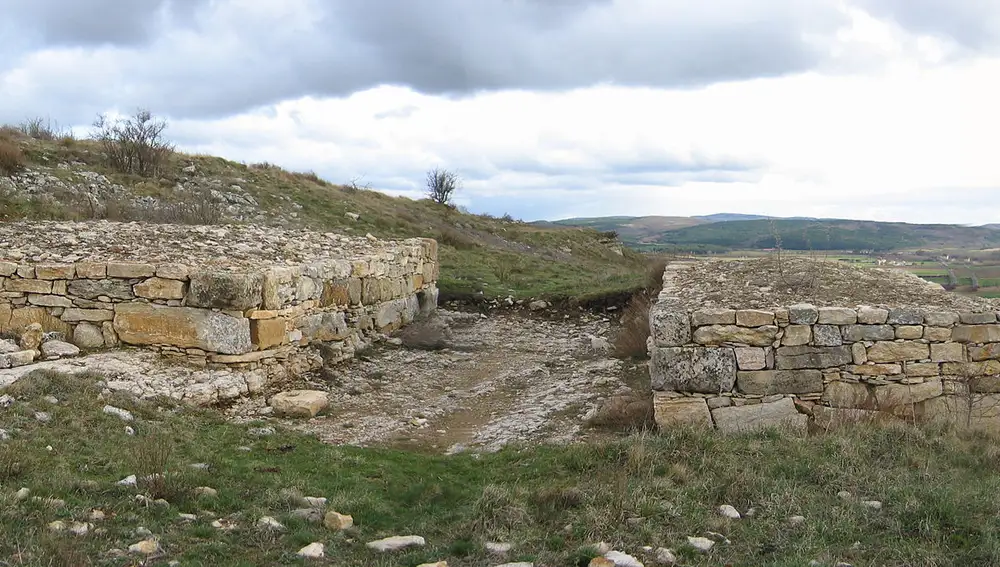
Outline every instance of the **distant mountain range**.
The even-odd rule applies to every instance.
[[[780,247],[791,250],[868,250],[883,251],[926,248],[978,249],[1000,247],[1000,223],[975,227],[939,224],[919,224],[802,217],[771,217],[756,215],[722,213],[705,216],[687,217],[668,216],[575,218],[535,224],[587,227],[602,231],[614,231],[624,243],[636,248],[701,252],[741,249],[772,249],[780,240]]]

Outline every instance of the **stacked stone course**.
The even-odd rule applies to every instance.
[[[895,419],[918,421],[944,420],[959,425],[1000,430],[1000,309],[968,312],[921,306],[815,306],[803,303],[768,309],[721,309],[685,305],[670,284],[671,267],[667,270],[664,290],[651,311],[650,366],[656,419],[661,428],[680,423],[701,423],[729,432],[777,424],[803,429],[811,425],[827,429],[845,421]]]
[[[169,261],[135,258],[109,244],[106,254],[90,253],[88,257],[56,256],[35,250],[35,256],[14,248],[0,249],[0,334],[15,336],[34,322],[85,349],[101,349],[123,345],[143,347],[202,366],[299,372],[329,362],[347,358],[373,334],[393,331],[437,307],[437,243],[429,238],[389,242],[315,234],[316,240],[330,244],[322,253],[288,259],[227,261],[226,257],[208,256],[192,251],[189,262],[178,262],[174,250]],[[88,230],[106,235],[116,229],[115,223],[74,223],[74,235]],[[25,356],[0,353],[0,368],[25,363]],[[16,239],[16,227],[0,225],[0,241]],[[306,346],[323,342],[323,360]],[[143,227],[153,240],[161,227]],[[227,242],[227,246],[253,246],[253,242]],[[179,233],[185,227],[170,227]]]

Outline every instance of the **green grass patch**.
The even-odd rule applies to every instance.
[[[586,547],[603,540],[619,550],[640,555],[642,545],[672,547],[692,566],[745,565],[802,566],[816,559],[826,566],[842,560],[857,565],[992,565],[1000,561],[1000,445],[992,438],[899,426],[850,429],[811,438],[775,431],[733,436],[683,429],[589,445],[510,447],[496,454],[437,456],[384,449],[336,447],[284,430],[263,438],[248,434],[258,423],[239,425],[222,421],[216,414],[167,403],[136,403],[115,395],[103,401],[93,380],[36,373],[4,391],[18,400],[0,413],[0,425],[12,438],[0,443],[0,556],[11,565],[135,565],[140,559],[113,554],[142,539],[134,530],[143,526],[159,539],[163,552],[146,564],[165,565],[174,559],[184,565],[302,565],[294,552],[313,541],[326,544],[327,558],[307,564],[405,566],[446,559],[451,565],[485,566],[504,562],[488,556],[483,543],[503,540],[516,544],[507,561],[531,561],[543,565],[576,565],[590,558]],[[355,528],[338,533],[290,516],[295,494],[328,497],[330,509],[354,515]],[[428,546],[382,556],[368,550],[363,543],[386,536],[412,534],[425,536]],[[686,536],[721,533],[731,541],[702,556],[685,548]],[[46,526],[54,520],[92,522],[95,528],[83,536],[51,532]],[[125,434],[126,423],[100,410],[106,402],[133,411],[135,436]],[[123,487],[115,482],[128,475],[162,472],[168,480]],[[756,512],[752,518],[729,522],[715,512],[721,503]],[[13,497],[22,486],[38,497],[64,499],[64,508]],[[288,528],[277,534],[254,526],[261,515],[273,516]],[[198,497],[192,490],[201,485],[217,489],[217,497]],[[232,532],[211,527],[214,518],[235,523]],[[884,505],[878,512],[862,506],[860,500],[880,500]],[[792,528],[786,519],[794,514],[806,517],[805,524]],[[136,496],[166,498],[167,504],[149,503]],[[88,520],[94,509],[104,511],[105,520]],[[195,521],[180,521],[179,513],[198,515]],[[42,423],[34,415],[46,411],[52,419]],[[842,489],[853,493],[850,501],[836,496]],[[191,463],[208,463],[208,470],[190,468]]]

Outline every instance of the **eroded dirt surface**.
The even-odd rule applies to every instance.
[[[327,371],[298,386],[329,390],[333,404],[327,414],[310,420],[281,420],[285,425],[314,434],[330,443],[366,446],[379,445],[449,453],[467,450],[494,451],[509,443],[546,441],[559,443],[597,436],[602,433],[583,426],[587,417],[606,397],[626,391],[631,376],[641,376],[644,368],[609,357],[603,346],[613,323],[610,318],[593,316],[554,320],[498,313],[483,319],[476,314],[442,312],[441,316],[450,323],[451,338],[446,349],[434,351],[413,349],[384,343],[362,359]],[[252,414],[252,408],[243,407],[232,410]],[[246,403],[263,404],[260,398]]]

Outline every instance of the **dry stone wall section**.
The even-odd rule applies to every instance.
[[[211,228],[98,222],[94,223],[0,223],[0,336],[8,337],[6,351],[26,329],[39,327],[89,351],[124,346],[145,347],[199,366],[255,370],[267,369],[269,375],[300,372],[349,357],[375,333],[388,333],[437,308],[437,243],[429,238],[389,242],[327,234],[248,227]],[[0,368],[30,363],[42,354],[0,351]],[[306,348],[322,342],[322,351]]]
[[[804,302],[772,308],[703,307],[685,300],[685,292],[675,285],[675,276],[687,269],[681,263],[667,267],[664,289],[650,313],[650,366],[656,420],[660,427],[693,423],[733,431],[777,425],[804,430],[809,427],[827,429],[846,422],[865,420],[947,421],[953,424],[1000,431],[1000,306],[983,301],[976,310],[948,309],[946,296],[932,307],[906,304],[907,288],[899,289],[899,305],[815,306]],[[922,297],[928,293],[924,286],[919,291]]]

